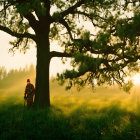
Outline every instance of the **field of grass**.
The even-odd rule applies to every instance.
[[[26,83],[26,80],[29,76],[34,84],[34,77],[31,72],[14,72],[8,77],[0,83],[0,140],[52,140],[140,140],[140,102],[139,94],[140,90],[139,86],[135,86],[132,90],[130,94],[124,92],[115,87],[106,88],[104,87],[97,88],[94,92],[87,87],[82,90],[78,92],[74,89],[65,92],[65,88],[58,85],[56,81],[52,82],[52,80],[50,85],[51,97],[51,107],[45,110],[37,110],[34,108],[27,110],[24,106],[23,94]]]

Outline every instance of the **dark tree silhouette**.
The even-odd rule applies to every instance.
[[[115,82],[122,86],[125,83],[124,78],[130,71],[139,71],[138,62],[140,58],[139,42],[140,32],[140,4],[139,0],[66,0],[16,0],[4,0],[0,2],[0,30],[5,32],[16,38],[14,42],[10,42],[13,46],[12,51],[18,48],[26,49],[31,41],[35,41],[37,48],[37,55],[36,78],[36,91],[35,106],[42,107],[50,106],[49,81],[49,66],[51,58],[56,57],[67,57],[71,58],[71,65],[73,66],[73,70],[67,70],[62,74],[58,74],[58,78],[63,84],[66,79],[69,83],[67,89],[71,88],[72,85],[77,84],[83,87],[87,82],[94,86],[95,84],[100,85],[106,83],[111,85]],[[58,40],[60,45],[65,50],[62,52],[50,51],[50,41],[54,40]],[[85,27],[87,22],[92,23],[93,28],[85,30],[82,23]]]

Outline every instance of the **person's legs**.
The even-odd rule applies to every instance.
[[[33,97],[32,96],[28,96],[27,101],[27,107],[30,108],[32,107],[33,103]]]

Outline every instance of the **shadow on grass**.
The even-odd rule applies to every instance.
[[[98,139],[105,140],[103,139],[112,140],[125,140],[132,139],[130,140],[140,139],[140,115],[132,113],[120,108],[118,104],[113,105],[109,107],[107,107],[100,109],[90,109],[84,104],[74,110],[68,115],[64,115],[63,111],[59,108],[52,106],[48,109],[44,110],[44,109],[37,110],[34,108],[28,110],[21,104],[6,104],[6,103],[0,106],[0,140],[9,140],[13,139],[24,140],[32,140],[30,139],[39,140],[37,139],[44,140],[94,140],[100,140]]]

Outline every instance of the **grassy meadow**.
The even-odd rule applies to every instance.
[[[32,66],[26,70],[25,69],[18,71],[14,70],[9,72],[9,74],[0,80],[0,140],[53,140],[140,140],[140,99],[139,95],[140,91],[140,85],[134,86],[130,94],[126,93],[114,86],[109,88],[103,87],[98,88],[93,91],[90,88],[86,87],[79,92],[74,88],[69,91],[65,91],[65,87],[58,85],[57,81],[50,80],[51,103],[51,107],[45,110],[37,110],[34,108],[27,110],[27,108],[24,108],[24,102],[23,97],[26,84],[26,79],[29,78],[34,85],[35,79],[34,80],[35,74],[34,69]]]

